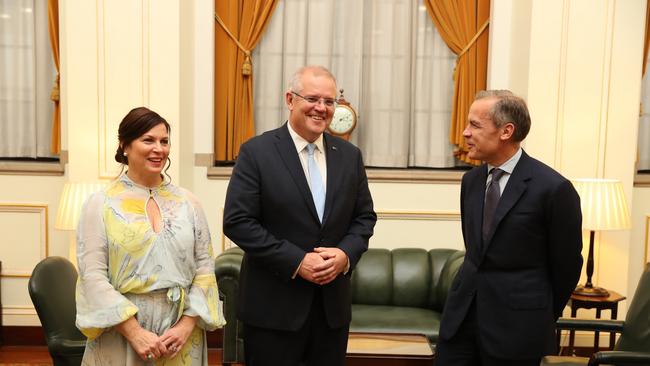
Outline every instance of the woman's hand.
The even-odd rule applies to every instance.
[[[141,327],[135,318],[132,317],[127,320],[115,326],[116,330],[123,335],[140,358],[145,361],[153,361],[168,353],[168,349],[157,335]]]
[[[197,318],[183,315],[179,321],[172,327],[165,332],[160,338],[167,351],[164,355],[165,356],[171,359],[175,357],[181,351],[196,325]]]

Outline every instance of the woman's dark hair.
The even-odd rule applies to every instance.
[[[128,165],[128,156],[124,156],[124,148],[128,146],[134,141],[159,124],[164,124],[169,134],[170,130],[170,126],[166,120],[157,113],[145,107],[139,107],[133,109],[124,117],[119,126],[118,133],[118,138],[119,144],[115,156],[115,160],[119,163],[126,165]]]
[[[170,126],[168,122],[157,113],[145,107],[139,107],[133,109],[124,117],[119,126],[118,131],[118,139],[119,143],[115,156],[115,160],[122,165],[121,175],[124,169],[124,166],[128,165],[128,156],[124,156],[124,148],[153,128],[160,124],[164,124],[168,133],[170,133]],[[171,178],[167,172],[171,164],[171,160],[167,157],[167,166],[164,172],[171,182]]]

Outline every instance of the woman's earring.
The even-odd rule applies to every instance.
[[[123,156],[125,156],[126,158],[127,154],[126,152],[125,152],[123,152]]]

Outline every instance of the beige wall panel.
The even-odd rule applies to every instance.
[[[634,195],[633,183],[635,167],[637,133],[639,121],[639,104],[641,88],[641,80],[646,0],[636,0],[634,1],[617,1],[613,3],[613,23],[610,70],[610,77],[608,83],[608,102],[606,112],[605,141],[603,145],[602,177],[622,179],[628,204],[632,211]],[[642,266],[637,257],[631,256],[631,248],[639,244],[632,241],[633,232],[629,230],[602,233],[601,256],[607,260],[601,259],[599,265],[600,271],[599,278],[601,285],[632,295],[641,272]],[[627,275],[620,275],[621,269],[617,263],[629,263]]]
[[[97,43],[98,31],[97,16],[101,9],[97,1],[77,0],[65,0],[60,2],[60,21],[64,26],[65,32],[60,35],[61,48],[62,102],[62,119],[67,129],[61,132],[67,135],[68,148],[69,152],[67,169],[69,181],[77,182],[88,180],[96,180],[98,175],[98,123],[99,107],[98,84],[98,67],[99,63]]]
[[[565,92],[561,102],[564,106],[560,119],[561,123],[558,141],[562,146],[562,150],[557,168],[570,177],[595,177],[597,173],[597,163],[602,153],[600,144],[606,119],[601,107],[607,95],[606,83],[610,76],[606,74],[609,62],[609,53],[606,48],[607,33],[612,31],[608,25],[609,17],[604,1],[584,0],[571,0],[569,10],[569,23],[566,34],[567,40],[566,71],[564,85]],[[586,159],[577,159],[578,156],[590,157]]]
[[[395,248],[412,247],[428,249],[441,248],[450,248],[464,250],[459,213],[435,212],[398,212],[391,210],[377,210],[379,218],[375,228],[375,234],[370,240],[369,246],[375,248]]]
[[[635,289],[643,270],[643,266],[650,261],[650,187],[634,187],[633,202],[631,209],[631,218],[632,228],[630,234],[631,237],[629,251],[629,262],[628,271],[629,277],[627,294],[631,295]]]
[[[44,225],[32,226],[30,222],[43,213],[19,212],[12,214],[7,213],[5,205],[32,205],[47,206],[48,215],[47,231],[49,255],[67,256],[68,250],[68,232],[54,229],[54,225],[60,197],[65,177],[0,175],[0,210],[5,215],[10,215],[13,221],[15,215],[17,220],[29,220],[30,226],[11,226],[10,230],[15,233],[28,232],[32,235],[43,228]],[[0,226],[6,227],[5,221],[0,221]],[[2,233],[10,233],[5,229]],[[37,207],[33,210],[43,210]],[[0,258],[4,263],[6,259]]]
[[[2,282],[2,302],[3,306],[2,311],[3,321],[3,325],[22,326],[36,326],[41,325],[28,293],[28,278],[4,278]]]
[[[561,97],[564,93],[563,79],[565,71],[563,61],[566,56],[566,41],[565,36],[568,19],[568,1],[533,1],[532,16],[529,20],[522,16],[522,21],[531,21],[530,38],[529,75],[523,76],[528,78],[528,101],[532,122],[531,129],[528,137],[525,141],[525,149],[531,155],[551,166],[556,166],[556,158],[558,125],[563,105]],[[537,45],[553,45],[550,47],[541,47]],[[520,17],[518,13],[514,17]]]
[[[128,111],[137,106],[148,105],[147,95],[148,91],[145,83],[149,76],[148,51],[148,8],[143,5],[149,1],[137,0],[98,0],[97,28],[99,53],[98,58],[98,93],[100,108],[98,117],[99,131],[99,164],[100,178],[113,178],[119,171],[119,165],[114,161],[114,156],[117,145],[117,132],[119,124]]]
[[[2,258],[2,277],[12,276],[21,277],[29,277],[35,265],[48,254],[48,209],[46,204],[8,204],[0,203],[0,230],[3,234],[3,241],[5,245],[0,245],[0,258]]]
[[[412,210],[428,211],[432,210],[450,212],[460,212],[460,184],[436,184],[414,183],[370,183],[369,185],[376,211],[380,207],[384,209],[413,211]]]
[[[531,25],[529,21],[533,0],[502,0],[491,2],[491,21],[489,29],[490,48],[488,64],[488,77],[487,84],[489,89],[508,89],[526,99],[528,90],[528,73],[530,50],[530,35]]]
[[[174,182],[178,182],[179,174],[179,164],[180,158],[179,137],[183,132],[179,129],[180,107],[180,9],[179,0],[144,0],[145,7],[148,2],[148,24],[144,23],[143,27],[148,26],[148,46],[149,50],[148,62],[149,78],[147,86],[149,90],[149,105],[170,123],[172,130],[170,138],[172,149],[170,157],[172,163],[168,172],[171,176]]]

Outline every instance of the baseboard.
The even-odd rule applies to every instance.
[[[41,326],[2,326],[0,332],[0,345],[17,346],[45,346],[46,344],[45,335]],[[208,348],[221,349],[223,344],[223,329],[219,329],[207,333],[207,340]]]
[[[41,326],[2,326],[0,334],[2,345],[19,346],[45,346],[46,344],[45,335]]]

